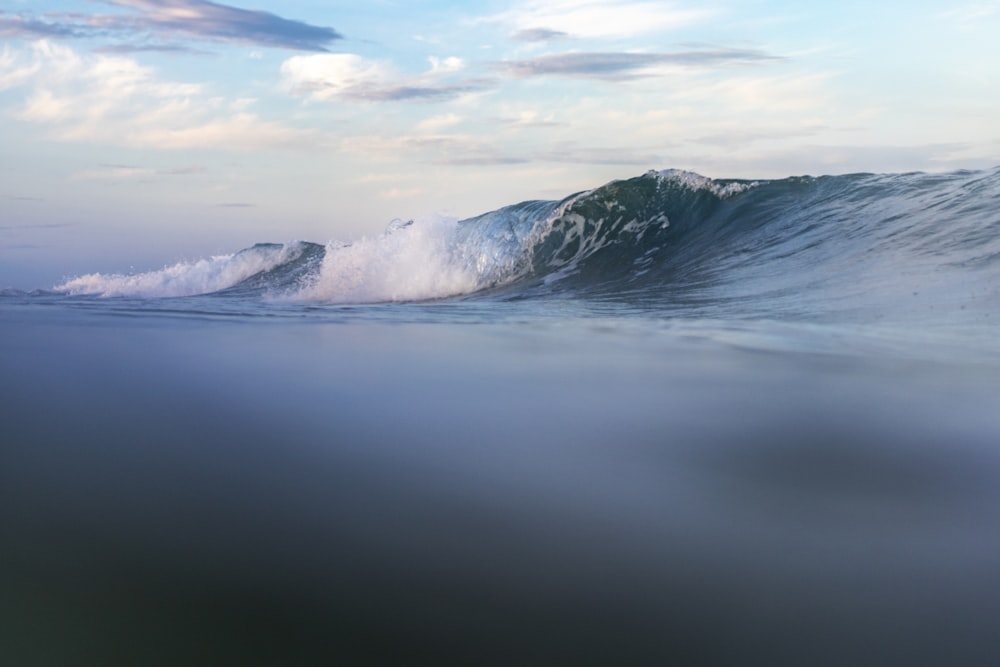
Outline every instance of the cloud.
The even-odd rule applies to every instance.
[[[710,17],[714,12],[702,9],[682,9],[669,2],[624,0],[532,0],[501,14],[488,17],[484,21],[512,24],[516,35],[548,38],[564,35],[582,38],[630,37],[683,27]]]
[[[125,165],[101,165],[97,168],[85,170],[77,173],[71,176],[71,180],[89,181],[93,180],[98,181],[116,182],[140,180],[146,179],[155,174],[154,170],[147,168]]]
[[[122,49],[146,49],[184,48],[166,46],[155,40],[151,45],[144,42],[151,35],[239,43],[307,51],[326,51],[329,44],[343,37],[335,30],[281,17],[269,12],[245,9],[203,0],[103,0],[107,4],[123,9],[126,13],[47,12],[41,20],[29,14],[9,15],[0,13],[0,34],[7,37],[38,38],[109,38],[139,39],[140,43],[111,47]]]
[[[624,147],[600,148],[593,148],[579,147],[575,145],[558,146],[551,150],[539,153],[532,157],[532,161],[561,162],[577,164],[588,164],[638,166],[652,167],[663,163],[662,155],[646,152],[637,152],[633,149]]]
[[[160,44],[153,43],[139,45],[121,44],[102,47],[94,49],[94,53],[116,54],[146,53],[150,52],[163,53],[184,53],[191,54],[210,55],[209,51],[189,47],[176,44]]]
[[[316,101],[378,102],[399,101],[446,101],[468,93],[478,92],[498,85],[497,78],[455,76],[465,70],[465,62],[458,58],[429,57],[430,69],[420,74],[404,75],[385,63],[366,59],[355,54],[339,53],[295,56],[285,60],[281,67],[281,74],[291,93]],[[599,79],[620,79],[652,74],[655,68],[666,66],[702,67],[756,63],[777,59],[761,51],[746,49],[705,49],[660,53],[589,52],[544,55],[536,58],[501,62],[494,65],[494,69],[514,78],[546,76]]]
[[[378,192],[378,196],[383,199],[390,200],[408,199],[416,197],[424,194],[425,192],[422,188],[416,187],[410,188],[392,188]]]
[[[194,165],[165,170],[156,170],[151,168],[125,164],[100,164],[95,168],[84,170],[73,174],[70,178],[77,181],[103,181],[111,183],[141,180],[147,180],[153,177],[162,176],[185,176],[201,174],[207,171],[204,166]]]
[[[557,121],[552,113],[548,114],[544,117],[540,117],[539,112],[532,110],[521,110],[511,114],[498,117],[495,122],[514,128],[545,128],[564,127],[568,124],[564,121]]]
[[[433,164],[445,166],[460,166],[464,167],[517,165],[518,164],[526,164],[532,161],[531,158],[499,154],[487,154],[485,155],[472,155],[465,157],[449,157],[433,160]]]
[[[730,151],[713,155],[700,154],[690,165],[693,169],[719,176],[738,176],[742,174],[751,178],[783,177],[793,174],[828,174],[862,172],[879,172],[888,173],[919,170],[937,171],[976,168],[989,168],[990,161],[982,162],[981,156],[957,157],[956,153],[967,146],[963,144],[927,144],[907,146],[895,145],[803,144],[773,146],[765,145],[754,151]]]
[[[639,166],[648,168],[662,163],[662,156],[646,150],[637,150],[629,146],[592,147],[581,145],[574,141],[559,141],[542,148],[514,147],[502,136],[484,136],[461,134],[438,134],[434,135],[411,135],[388,137],[375,135],[345,138],[340,145],[341,152],[399,161],[413,161],[442,166],[475,167],[505,166],[538,163],[556,163]],[[377,180],[369,177],[364,182],[371,182]]]
[[[782,124],[773,126],[757,125],[751,129],[737,123],[731,123],[710,133],[692,138],[692,143],[722,148],[728,150],[742,150],[754,144],[776,142],[791,139],[814,137],[833,130],[829,125],[811,125],[807,124],[800,126]]]
[[[189,166],[176,168],[157,172],[162,175],[177,176],[186,176],[207,173],[207,168],[201,165],[191,165]]]
[[[161,80],[154,69],[141,65],[131,58],[101,54],[82,56],[66,46],[42,40],[25,53],[6,48],[0,56],[0,88],[25,87],[27,91],[23,105],[14,115],[19,120],[48,127],[50,138],[57,140],[97,142],[133,147],[174,149],[194,147],[205,148],[244,149],[312,146],[321,140],[318,133],[287,127],[279,123],[264,120],[245,110],[251,101],[243,99],[229,101],[209,96],[201,84]]]
[[[454,113],[450,113],[425,119],[418,124],[417,129],[426,132],[435,132],[458,124],[464,121],[462,117]]]
[[[561,31],[544,28],[529,28],[527,29],[521,29],[514,33],[511,37],[514,41],[533,42],[546,42],[568,37],[567,33]]]
[[[777,122],[786,122],[792,118],[809,119],[811,124],[815,124],[837,104],[828,86],[831,75],[824,73],[796,74],[729,77],[723,80],[699,81],[692,79],[672,95],[674,105],[693,105],[705,110],[713,108],[725,113],[713,114],[738,118],[743,124],[751,114],[756,115],[755,121],[770,126]],[[848,117],[839,112],[839,122],[835,124],[842,127]],[[854,109],[854,115],[868,113],[862,106]]]
[[[465,63],[463,59],[458,57],[450,57],[442,58],[431,55],[428,59],[431,65],[430,75],[445,75],[457,72],[465,69]]]
[[[536,58],[502,62],[498,64],[501,69],[518,78],[542,76],[559,76],[575,78],[608,79],[620,79],[642,75],[659,66],[707,67],[766,62],[777,58],[761,51],[744,49],[714,49],[656,53],[604,52],[585,52],[544,55]]]
[[[640,152],[628,147],[613,147],[593,148],[581,147],[574,144],[557,146],[546,150],[531,151],[520,154],[504,154],[498,151],[483,152],[478,154],[448,156],[432,160],[436,165],[479,167],[543,163],[561,163],[574,164],[635,166],[649,168],[664,163],[661,155],[648,152]]]
[[[368,60],[354,54],[340,53],[297,56],[288,59],[281,65],[281,73],[291,93],[317,101],[383,102],[390,101],[440,101],[454,98],[463,94],[480,90],[493,82],[486,79],[465,79],[453,80],[451,76],[464,69],[464,62],[458,58],[429,58],[430,70],[409,78],[383,63]]]
[[[306,149],[321,145],[324,141],[320,133],[288,127],[276,122],[264,120],[253,114],[241,113],[234,115],[208,119],[193,125],[151,126],[132,135],[131,140],[135,145],[170,149],[216,147],[231,150],[251,150],[277,148],[293,148]]]
[[[528,158],[514,156],[497,147],[494,138],[467,134],[420,134],[390,136],[372,135],[349,137],[342,139],[339,146],[340,151],[370,159],[383,159],[392,161],[413,160],[427,164],[469,166],[515,164],[527,162]]]
[[[77,223],[33,223],[29,224],[0,225],[0,230],[8,231],[13,230],[30,230],[32,231],[42,229],[62,229],[76,227]],[[23,199],[25,198],[18,197],[17,199]],[[33,200],[35,198],[27,198]]]
[[[952,20],[967,23],[971,23],[988,19],[1000,14],[1000,2],[982,2],[962,4],[951,8],[941,13],[940,18],[947,20]]]
[[[73,38],[87,36],[91,32],[84,26],[75,26],[73,22],[53,23],[19,15],[8,16],[5,12],[0,11],[0,36],[11,38],[25,38],[29,39],[46,38]]]

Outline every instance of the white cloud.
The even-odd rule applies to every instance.
[[[325,101],[334,98],[354,94],[358,94],[362,91],[387,85],[391,78],[388,67],[353,54],[340,53],[290,57],[281,64],[281,73],[295,94],[307,96],[315,100]]]
[[[98,180],[111,182],[135,180],[151,177],[156,173],[153,169],[123,165],[106,165],[98,168],[90,169],[73,174],[70,179],[83,181]]]
[[[826,73],[768,76],[744,76],[730,77],[720,81],[701,83],[693,78],[686,78],[683,86],[678,86],[672,97],[677,102],[705,105],[706,109],[714,109],[716,114],[722,113],[730,117],[738,117],[753,113],[761,114],[764,119],[773,119],[780,116],[803,117],[827,112],[835,103],[825,85],[831,75]]]
[[[624,0],[532,0],[510,11],[490,17],[486,20],[511,24],[517,34],[529,34],[535,30],[584,38],[628,37],[682,27],[705,19],[715,14],[711,10],[682,8],[668,2]]]
[[[467,134],[440,134],[398,135],[371,134],[362,136],[346,137],[339,142],[338,150],[344,154],[358,156],[370,160],[382,160],[390,162],[415,161],[434,164],[471,165],[502,164],[520,163],[525,160],[511,155],[498,145],[494,138]]]
[[[155,70],[127,57],[108,55],[80,55],[68,47],[43,40],[34,44],[28,53],[5,50],[0,60],[0,84],[27,89],[24,103],[15,116],[20,120],[47,126],[51,137],[57,140],[103,142],[115,145],[172,149],[191,147],[238,149],[298,145],[316,140],[312,134],[263,120],[245,111],[253,100],[210,98],[201,84],[160,80]]]
[[[991,18],[1000,14],[1000,2],[978,2],[959,5],[941,13],[940,15],[943,19],[969,23]]]
[[[463,70],[465,67],[465,63],[463,59],[458,57],[450,57],[442,58],[431,56],[428,59],[431,65],[430,75],[449,74]]]
[[[418,124],[417,129],[423,132],[437,132],[443,129],[457,125],[463,121],[462,117],[454,113],[447,113],[449,114],[440,115],[425,119]]]
[[[151,126],[135,133],[132,138],[136,145],[166,148],[193,148],[214,147],[232,150],[249,150],[279,147],[288,148],[309,148],[323,143],[323,138],[319,133],[290,128],[275,122],[263,120],[252,114],[241,113],[234,116],[207,120],[191,126]]]
[[[383,199],[390,200],[408,199],[420,196],[424,194],[424,189],[417,187],[411,188],[392,188],[379,192],[378,196]]]
[[[6,45],[0,55],[0,91],[23,85],[38,73],[41,65],[36,61],[27,65],[21,65],[19,54]]]
[[[454,81],[449,78],[465,68],[464,60],[456,57],[429,57],[430,70],[416,75],[407,75],[399,72],[387,64],[366,59],[354,54],[339,53],[290,57],[282,63],[281,73],[291,93],[319,101],[377,102],[410,100],[427,101],[451,99],[480,88],[486,83],[481,80]]]

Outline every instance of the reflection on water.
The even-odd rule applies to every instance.
[[[0,454],[0,529],[4,536],[0,640],[6,664],[735,664],[985,664],[998,653],[995,624],[1000,612],[1000,471],[997,367],[837,350],[836,335],[798,336],[782,348],[773,330],[699,333],[698,326],[630,326],[611,320],[561,324],[541,319],[505,324],[280,323],[6,311],[0,353],[0,406],[5,442]]]

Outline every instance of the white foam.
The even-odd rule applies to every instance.
[[[662,180],[677,183],[693,190],[702,190],[710,192],[723,199],[746,191],[754,187],[757,183],[734,182],[723,184],[694,172],[676,169],[668,169],[652,173]]]
[[[349,244],[329,243],[319,272],[313,280],[295,295],[295,299],[333,303],[370,303],[423,300],[471,293],[480,287],[479,275],[474,267],[465,262],[456,261],[452,249],[458,222],[452,218],[425,218],[409,223],[396,223],[380,236],[366,237]]]
[[[210,293],[231,287],[260,272],[270,270],[301,255],[304,245],[296,242],[284,245],[257,246],[229,255],[220,255],[192,262],[181,262],[157,271],[129,275],[93,273],[72,279],[54,288],[57,291],[75,295],[95,295],[107,297],[123,296],[152,298],[163,297],[176,297]]]

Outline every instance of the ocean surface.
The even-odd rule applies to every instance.
[[[0,292],[0,661],[10,665],[582,665],[995,665],[1000,651],[1000,169],[972,172],[714,180],[681,171],[650,172],[555,201],[527,201],[470,219],[396,220],[380,235],[348,242],[259,243],[234,253],[138,274],[80,276],[44,290]]]

